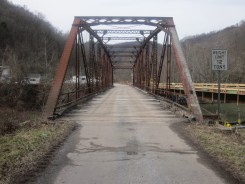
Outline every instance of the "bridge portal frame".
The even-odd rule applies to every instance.
[[[154,26],[155,30],[149,32],[149,35],[141,41],[140,46],[135,55],[135,60],[133,64],[133,84],[143,89],[149,88],[151,77],[153,80],[152,92],[157,94],[158,85],[159,85],[162,66],[157,69],[157,34],[164,31],[166,37],[164,55],[167,51],[168,75],[170,75],[170,68],[171,47],[173,51],[176,63],[184,89],[190,111],[197,119],[199,121],[203,120],[202,112],[196,95],[194,87],[180,43],[175,26],[174,22],[172,17],[118,17],[78,16],[75,18],[62,55],[60,61],[46,104],[43,115],[46,118],[52,117],[55,113],[57,107],[57,103],[61,90],[73,48],[79,34],[85,29],[91,36],[91,39],[96,38],[97,42],[99,42],[100,46],[103,51],[103,56],[100,57],[103,63],[101,67],[102,71],[106,71],[105,73],[100,72],[103,79],[103,85],[100,87],[104,89],[113,85],[113,68],[115,68],[111,59],[112,55],[108,49],[109,48],[103,40],[97,33],[102,31],[101,30],[97,32],[90,28],[98,25],[142,25]],[[89,79],[93,69],[91,62],[93,59],[89,60],[89,69],[86,73]],[[152,52],[152,62],[148,54],[149,54],[150,48]],[[93,46],[90,48],[91,58],[93,56],[91,52],[94,52]],[[148,44],[153,38],[153,45]],[[88,85],[90,85],[91,80],[87,79]],[[152,70],[148,67],[152,65]],[[168,82],[170,83],[169,76],[168,77]],[[79,101],[79,94],[78,99]]]

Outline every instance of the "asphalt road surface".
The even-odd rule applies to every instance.
[[[169,127],[174,123],[183,123],[184,119],[176,117],[172,112],[161,108],[158,101],[139,90],[129,86],[116,84],[114,88],[103,94],[98,95],[90,101],[80,106],[66,115],[63,119],[74,121],[81,125],[62,146],[48,168],[40,176],[35,183],[70,184],[220,184],[227,183],[218,172],[206,164],[205,158],[201,157],[197,150],[190,146]]]

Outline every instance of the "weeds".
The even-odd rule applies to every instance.
[[[39,119],[44,102],[48,93],[49,87],[44,85],[36,86],[13,84],[5,84],[0,86],[0,162],[0,183],[15,183],[16,176],[21,176],[29,171],[35,170],[39,161],[42,161],[49,152],[69,134],[75,125],[69,122],[47,123],[41,123]]]
[[[185,128],[191,135],[194,140],[196,140],[199,145],[212,157],[217,161],[223,165],[226,170],[232,173],[234,177],[241,178],[245,181],[245,145],[244,141],[245,135],[244,130],[240,130],[239,135],[232,132],[223,132],[214,128],[215,127],[210,127],[202,125],[192,125]]]
[[[28,171],[33,169],[36,165],[37,161],[41,160],[52,148],[64,139],[73,128],[74,124],[66,122],[62,122],[64,123],[40,124],[35,126],[27,129],[26,128],[18,130],[13,134],[11,134],[0,137],[0,179],[0,183],[2,182],[7,183],[11,181],[10,178],[12,178],[11,176],[19,175],[20,173],[24,173]]]
[[[0,136],[6,134],[13,133],[18,129],[22,127],[22,123],[27,121],[36,122],[41,112],[35,111],[18,111],[14,109],[6,108],[6,107],[4,108],[0,108]]]

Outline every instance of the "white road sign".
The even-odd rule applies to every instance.
[[[227,50],[221,49],[216,49],[212,50],[212,70],[227,70]]]

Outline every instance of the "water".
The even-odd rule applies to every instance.
[[[240,117],[241,121],[245,121],[245,104],[241,104],[237,105],[236,103],[224,103],[226,104],[221,104],[221,114],[223,115],[222,118],[223,116],[225,121],[226,120],[229,122],[234,122],[238,120],[238,115],[240,110]],[[215,114],[217,111],[217,104],[201,104],[202,111],[203,109],[203,108]],[[203,113],[203,114],[207,114],[204,110]]]

